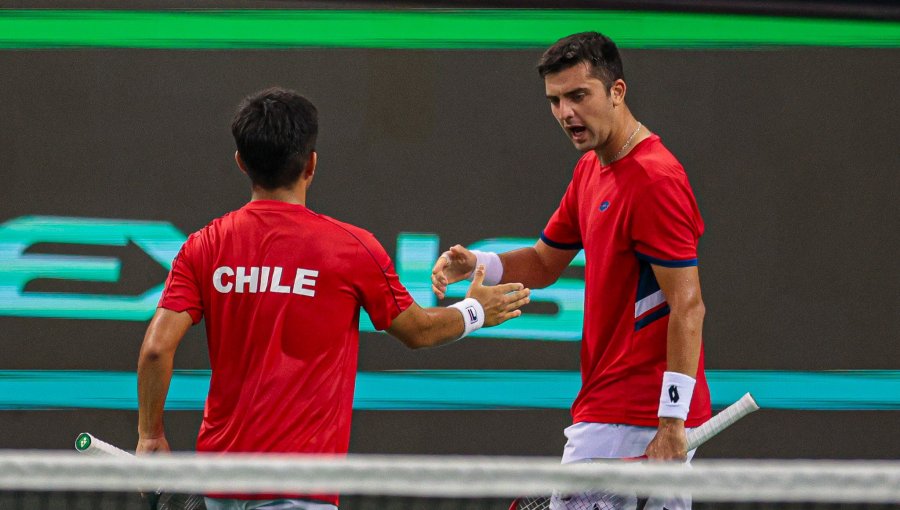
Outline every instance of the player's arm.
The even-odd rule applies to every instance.
[[[148,327],[140,352],[138,364],[138,424],[139,440],[136,450],[137,454],[169,450],[163,427],[163,413],[165,401],[172,375],[175,351],[187,331],[194,322],[188,312],[176,312],[162,308],[158,308]]]
[[[425,309],[414,303],[396,317],[386,331],[411,348],[431,347],[451,342],[482,326],[488,327],[500,324],[521,314],[520,308],[529,302],[530,291],[520,283],[509,283],[493,286],[484,286],[485,271],[483,266],[478,266],[464,301],[450,307],[433,307]]]
[[[448,285],[467,278],[478,263],[485,264],[489,283],[502,282],[519,282],[529,288],[543,288],[553,284],[578,253],[579,249],[567,250],[553,248],[539,239],[534,246],[498,254],[471,251],[459,245],[454,246],[440,256],[433,267],[432,276],[432,291],[440,298],[444,297]]]
[[[667,337],[667,372],[674,372],[695,378],[698,368],[705,308],[702,299],[697,266],[674,268],[652,265],[655,276],[670,308]],[[684,420],[670,417],[662,417],[655,437],[647,447],[646,454],[650,459],[667,460],[685,460],[687,452],[684,425]]]

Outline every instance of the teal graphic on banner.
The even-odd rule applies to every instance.
[[[581,380],[578,372],[541,370],[395,370],[383,372],[362,372],[358,374],[353,407],[357,410],[474,410],[497,409],[568,409],[580,388]],[[850,411],[869,410],[900,410],[900,370],[856,370],[813,372],[738,370],[708,370],[707,375],[714,408],[720,409],[732,403],[749,390],[763,409]],[[0,409],[55,409],[78,408],[135,410],[137,406],[135,372],[0,370]],[[167,397],[166,410],[202,410],[209,387],[210,372],[205,370],[176,370]]]
[[[41,279],[59,279],[89,281],[114,282],[120,280],[121,260],[109,257],[24,253],[30,246],[41,243],[123,246],[133,243],[168,271],[186,237],[169,223],[147,221],[40,216],[25,216],[9,220],[0,226],[0,315],[13,316],[144,321],[151,317],[163,287],[164,281],[138,295],[106,295],[47,292],[25,292],[25,286],[31,281]]]
[[[163,287],[163,281],[138,295],[105,295],[26,291],[25,286],[33,280],[48,279],[111,282],[119,281],[122,263],[118,258],[108,257],[26,253],[29,247],[41,243],[122,246],[132,242],[167,270],[187,236],[168,222],[42,216],[22,216],[0,225],[0,315],[10,316],[145,321],[152,316]],[[477,331],[471,336],[553,341],[576,341],[581,340],[584,281],[577,278],[560,278],[553,286],[532,290],[531,301],[537,303],[549,303],[555,307],[555,313],[530,313],[496,327]],[[437,300],[431,290],[431,269],[439,253],[440,237],[432,233],[400,233],[397,238],[395,264],[401,280],[421,307],[436,306]],[[468,248],[501,252],[534,245],[535,240],[527,238],[492,238],[473,243]],[[464,299],[469,282],[463,281],[449,286],[447,296],[452,299]],[[367,314],[361,313],[360,331],[376,332]],[[583,250],[572,262],[572,267],[584,267],[585,261]]]
[[[552,303],[559,310],[553,314],[525,314],[513,321],[509,321],[499,326],[479,330],[470,335],[475,337],[508,338],[553,341],[581,341],[584,306],[584,283],[582,279],[560,278],[554,285],[543,289],[532,289],[531,298],[532,303]],[[431,290],[431,270],[439,254],[440,238],[433,234],[401,233],[398,237],[395,265],[402,282],[419,305],[424,307],[435,306],[438,300]],[[485,251],[503,252],[535,245],[535,240],[528,238],[492,238],[473,243],[467,248]],[[470,282],[462,281],[448,286],[446,296],[452,299],[463,299]],[[376,331],[367,316],[360,319],[360,330],[369,332]],[[570,267],[584,267],[585,261],[583,249],[571,263]]]

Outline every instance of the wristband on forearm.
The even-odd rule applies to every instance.
[[[682,373],[665,371],[663,378],[658,413],[658,417],[679,418],[677,419],[686,420],[689,411],[694,387],[696,382],[695,379]]]
[[[448,306],[448,308],[455,308],[461,313],[465,327],[463,334],[458,338],[460,339],[481,328],[484,324],[485,317],[482,305],[475,298],[466,298],[466,299]]]
[[[480,265],[485,265],[485,273],[484,284],[489,286],[496,285],[501,281],[503,270],[503,266],[498,254],[494,252],[485,252],[478,250],[470,250],[476,257],[476,268]],[[470,274],[467,279],[471,281],[474,276],[474,269]]]

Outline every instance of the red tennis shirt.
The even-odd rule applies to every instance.
[[[414,302],[398,278],[389,256],[370,232],[316,213],[303,206],[276,201],[257,200],[214,221],[188,238],[174,262],[158,306],[178,312],[188,311],[196,324],[205,316],[212,375],[196,450],[203,452],[262,452],[344,454],[348,451],[357,360],[360,306],[365,308],[377,329],[386,329],[397,316]],[[336,496],[323,498],[336,503]]]
[[[585,275],[585,306],[581,360],[582,387],[572,407],[574,422],[620,423],[641,426],[656,426],[662,377],[667,366],[666,354],[669,307],[652,271],[651,264],[668,267],[697,266],[697,243],[705,227],[682,165],[663,145],[657,135],[650,135],[624,157],[608,166],[602,166],[594,151],[587,152],[576,165],[573,178],[557,210],[540,236],[546,244],[561,249],[584,249],[586,258]],[[709,391],[705,377],[702,347],[687,427],[702,425],[711,415]]]

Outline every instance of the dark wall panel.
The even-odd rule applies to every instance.
[[[536,237],[559,201],[578,156],[552,120],[534,66],[538,51],[374,51],[337,50],[212,52],[106,51],[1,52],[0,65],[0,163],[5,184],[0,190],[0,222],[29,214],[166,221],[188,233],[247,201],[250,186],[232,163],[233,145],[227,125],[238,101],[249,92],[277,83],[310,96],[320,110],[319,171],[308,202],[312,209],[371,230],[392,254],[401,231],[439,234],[442,247],[494,237]],[[629,103],[639,119],[659,135],[686,167],[707,225],[700,252],[704,296],[708,310],[705,335],[709,369],[897,369],[899,271],[896,267],[900,154],[896,147],[896,86],[900,78],[895,50],[793,49],[776,51],[628,51],[625,58]],[[550,411],[358,412],[353,449],[368,452],[558,454],[568,414]],[[897,456],[898,440],[878,431],[896,429],[897,413],[811,413],[766,411],[709,447],[708,456]],[[1,369],[133,370],[145,324],[141,322],[0,317]],[[360,370],[423,368],[577,370],[577,343],[472,339],[433,352],[409,352],[381,335],[363,334]],[[128,446],[136,440],[132,411],[0,411],[0,447],[64,447],[84,428]],[[104,292],[136,293],[160,282],[163,273],[138,250],[118,252],[130,276]],[[208,368],[202,328],[194,328],[178,354],[178,368]],[[200,414],[175,413],[169,424],[173,445],[191,448]],[[96,283],[43,282],[65,292],[97,292]],[[835,439],[834,429],[867,432]],[[85,254],[102,255],[103,248],[92,247]]]

